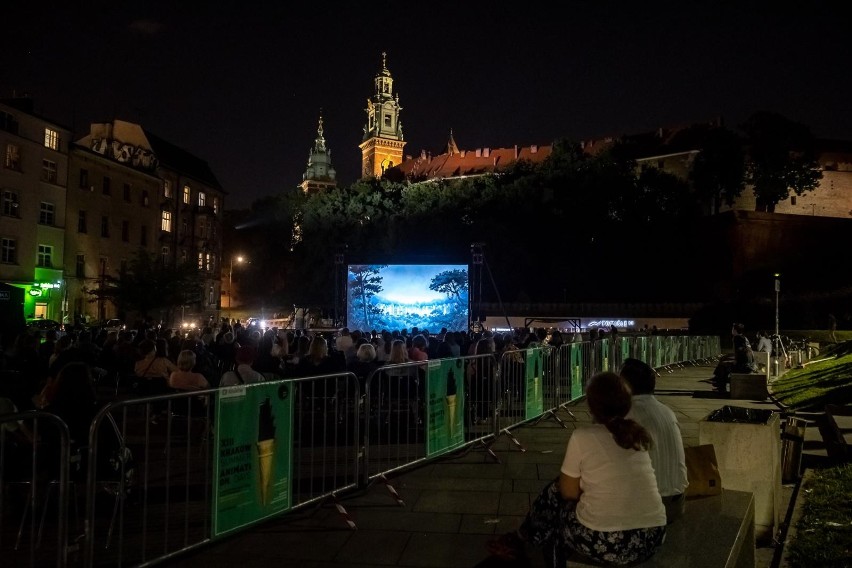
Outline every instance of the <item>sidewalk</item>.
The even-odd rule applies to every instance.
[[[513,434],[526,451],[522,452],[507,435],[501,435],[492,447],[502,463],[497,463],[479,446],[388,479],[402,502],[398,502],[385,484],[378,482],[358,493],[342,496],[340,503],[358,530],[352,530],[332,503],[293,513],[174,560],[168,565],[212,568],[238,565],[242,568],[277,566],[296,566],[307,568],[403,566],[425,568],[472,567],[486,558],[486,542],[493,536],[516,528],[541,488],[558,474],[567,441],[575,425],[592,421],[583,400],[568,412],[560,410],[558,417],[565,422],[565,429],[553,417],[513,430]],[[657,397],[674,410],[680,422],[685,445],[698,445],[698,422],[714,410],[728,404],[741,407],[780,410],[773,402],[732,401],[713,392],[709,382],[714,365],[681,368],[670,374],[663,371],[657,382]],[[776,550],[769,547],[756,549],[756,568],[770,568]],[[788,485],[782,489],[782,511],[788,511],[794,486]],[[817,445],[811,443],[814,433],[809,432],[805,451],[820,454]],[[533,566],[544,566],[540,557],[532,557]]]

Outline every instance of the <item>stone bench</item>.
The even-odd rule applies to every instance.
[[[755,502],[752,492],[724,490],[717,496],[696,498],[687,500],[685,514],[667,527],[665,542],[652,558],[636,566],[651,568],[755,568],[755,541],[754,522]],[[567,565],[571,567],[597,567],[602,566],[575,554],[568,561]]]
[[[760,401],[764,400],[769,396],[767,386],[767,375],[763,373],[732,373],[730,376],[730,398],[740,400],[756,400]]]

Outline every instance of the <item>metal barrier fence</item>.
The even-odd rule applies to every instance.
[[[676,336],[628,337],[509,351],[500,355],[486,354],[380,367],[362,383],[351,373],[292,379],[113,402],[101,410],[92,423],[83,469],[86,477],[83,565],[117,564],[138,566],[158,563],[268,519],[325,500],[334,500],[346,523],[355,528],[336,499],[338,494],[460,449],[484,448],[496,461],[500,460],[490,447],[503,434],[524,450],[510,430],[526,422],[551,418],[561,423],[571,404],[584,396],[587,379],[601,371],[618,369],[626,357],[640,358],[658,369],[719,356],[719,338]],[[26,413],[7,417],[46,418],[61,425],[58,463],[65,464],[53,486],[59,489],[57,516],[41,514],[40,527],[57,535],[57,546],[39,546],[34,516],[29,536],[31,565],[36,565],[44,555],[56,553],[64,566],[67,555],[67,513],[73,482],[66,465],[71,462],[67,430],[58,418],[42,413]],[[47,510],[48,495],[30,497],[30,508]],[[2,499],[0,509],[5,520],[9,506]]]
[[[72,464],[76,470],[80,463],[80,452],[72,453],[68,426],[54,414],[35,411],[0,415],[0,557],[4,566],[37,566],[52,565],[63,567],[67,565],[69,553],[69,506],[79,478],[70,476]],[[79,530],[79,522],[76,516],[73,530]]]

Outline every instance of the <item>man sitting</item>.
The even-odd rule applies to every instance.
[[[731,373],[751,373],[757,370],[753,352],[749,342],[744,334],[745,326],[740,323],[733,323],[732,330],[734,352],[733,356],[727,356],[722,358],[714,371],[714,376],[712,380],[716,390],[720,392],[726,392],[730,379]]]
[[[627,358],[623,364],[619,374],[629,383],[633,394],[631,410],[626,417],[634,420],[646,429],[651,435],[653,443],[649,450],[651,462],[654,470],[659,492],[666,510],[667,523],[670,523],[683,514],[685,505],[684,493],[688,484],[687,473],[682,436],[676,416],[670,408],[660,402],[654,395],[656,380],[656,373],[649,365],[637,359]]]

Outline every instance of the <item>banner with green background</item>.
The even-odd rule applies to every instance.
[[[525,388],[526,392],[525,419],[531,419],[539,416],[544,413],[543,384],[542,378],[543,368],[543,359],[541,349],[526,349],[525,372]]]
[[[236,386],[221,389],[216,399],[215,457],[212,530],[215,537],[285,511],[291,507],[291,473],[293,402],[291,382],[276,382]]]
[[[429,457],[446,452],[464,443],[464,364],[461,358],[448,358],[444,359],[430,360],[428,364],[427,397],[427,456]]]

